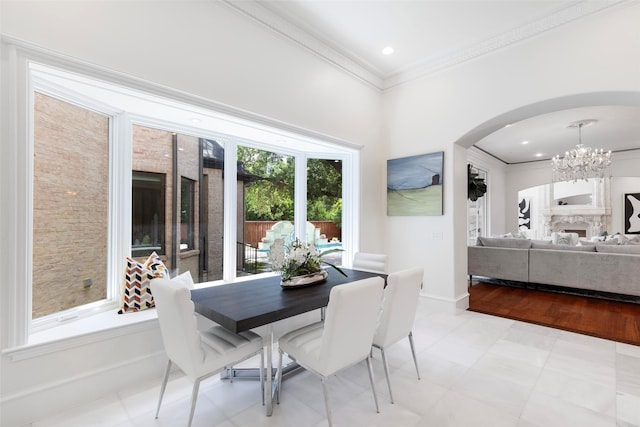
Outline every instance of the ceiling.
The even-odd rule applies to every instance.
[[[464,1],[410,0],[222,0],[228,5],[360,79],[382,91],[420,77],[518,43],[562,25],[568,25],[584,17],[628,2],[622,1],[573,1],[562,0],[540,1],[497,1],[475,0]],[[565,152],[578,143],[577,129],[566,127],[573,122],[586,119],[599,120],[596,124],[582,129],[583,144],[616,152],[640,147],[640,107],[600,106],[561,111],[520,121],[491,134],[475,144],[479,148],[508,164],[545,160]],[[395,51],[392,55],[382,55],[382,48],[392,46]]]
[[[562,155],[578,143],[579,133],[577,128],[568,126],[572,123],[592,119],[598,121],[582,128],[582,144],[591,147],[620,153],[620,151],[640,148],[640,107],[630,106],[595,106],[558,111],[529,118],[500,129],[477,142],[475,146],[508,164],[547,160],[558,154]],[[529,141],[525,145],[522,141]]]

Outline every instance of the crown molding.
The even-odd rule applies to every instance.
[[[382,76],[367,69],[358,63],[353,56],[330,46],[327,42],[320,39],[269,9],[256,0],[235,1],[231,0],[221,0],[222,3],[250,18],[290,41],[308,50],[327,62],[358,79],[379,90],[385,85]]]
[[[491,53],[498,50],[521,42],[582,18],[625,3],[631,4],[633,0],[615,0],[597,1],[581,0],[559,9],[551,14],[514,29],[490,38],[437,57],[427,58],[395,72],[385,75],[364,65],[359,58],[343,49],[336,47],[296,25],[276,12],[267,8],[257,0],[236,1],[232,0],[221,0],[224,4],[261,24],[292,42],[308,50],[334,66],[381,91],[412,81]]]
[[[383,90],[388,89],[419,78],[491,53],[498,50],[521,42],[582,18],[624,3],[631,3],[627,0],[614,0],[599,2],[583,0],[570,5],[542,18],[496,36],[450,53],[437,58],[430,58],[412,65],[404,69],[385,76]]]

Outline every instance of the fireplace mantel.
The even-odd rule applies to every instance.
[[[551,191],[547,194],[546,203],[546,207],[542,212],[545,236],[550,236],[552,232],[558,232],[568,230],[584,230],[587,238],[599,235],[604,230],[609,230],[611,223],[610,190],[610,181],[607,179],[599,181],[594,179],[593,186],[593,190],[591,195],[592,203],[588,205],[570,205],[572,204],[558,205],[554,204],[553,186],[551,186]]]

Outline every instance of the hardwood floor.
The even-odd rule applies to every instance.
[[[479,282],[470,287],[469,310],[523,321],[635,345],[640,345],[640,304],[612,301],[589,297],[563,294]]]

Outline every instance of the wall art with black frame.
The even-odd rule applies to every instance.
[[[624,195],[624,234],[640,234],[640,193],[628,193]]]

